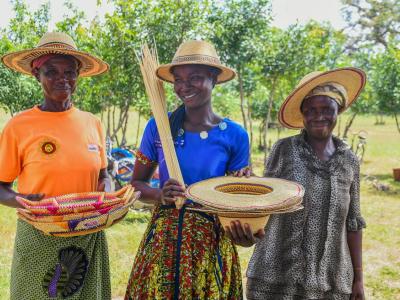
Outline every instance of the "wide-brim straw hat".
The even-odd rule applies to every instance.
[[[226,216],[228,211],[235,212],[237,216],[239,211],[244,213],[260,211],[265,215],[273,213],[274,211],[281,212],[285,210],[289,210],[293,207],[299,205],[304,195],[304,190],[303,186],[295,182],[277,178],[255,177],[239,177],[223,176],[209,179],[190,185],[186,191],[187,197],[209,209],[214,210],[217,214],[219,210]]]
[[[48,32],[42,37],[35,48],[12,52],[2,56],[1,60],[6,66],[15,71],[25,74],[31,75],[32,67],[32,61],[43,55],[50,54],[70,55],[76,58],[80,62],[79,77],[86,77],[98,75],[108,71],[109,67],[104,61],[86,52],[78,50],[76,44],[69,35],[61,32]]]
[[[358,68],[350,67],[346,67],[324,72],[316,71],[308,74],[301,79],[299,83],[289,96],[285,100],[280,109],[279,114],[279,122],[285,127],[293,129],[300,129],[304,127],[303,121],[303,117],[301,113],[301,104],[308,93],[316,87],[325,83],[334,82],[343,86],[347,92],[348,98],[344,106],[340,109],[340,113],[346,110],[357,98],[365,86],[366,80],[366,75],[364,71]]]
[[[204,65],[214,67],[222,71],[217,78],[217,83],[223,83],[233,79],[236,75],[236,72],[232,69],[222,64],[216,51],[213,45],[207,42],[200,40],[191,40],[181,44],[176,52],[172,61],[170,64],[161,65],[156,71],[156,75],[162,80],[172,83],[174,82],[174,78],[171,72],[171,68],[175,66],[192,64],[197,65]]]

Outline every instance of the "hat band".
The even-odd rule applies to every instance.
[[[42,44],[37,46],[36,48],[42,48],[40,47],[49,48],[65,49],[74,50],[78,50],[73,46],[72,46],[69,44],[64,43],[60,42],[50,42],[48,43]]]
[[[192,62],[196,63],[201,62],[209,63],[218,65],[222,65],[221,64],[220,60],[216,57],[209,56],[205,55],[189,55],[185,56],[179,56],[175,57],[172,61],[172,64],[176,64],[183,63]]]

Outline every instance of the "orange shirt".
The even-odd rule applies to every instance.
[[[18,177],[18,191],[25,194],[36,193],[44,193],[48,197],[69,193],[95,191],[98,183],[99,171],[107,166],[107,160],[105,152],[105,138],[100,120],[90,113],[82,111],[73,107],[65,112],[42,112],[37,106],[18,114],[7,123],[0,137],[0,181],[12,182]]]

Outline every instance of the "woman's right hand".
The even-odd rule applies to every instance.
[[[186,188],[180,184],[177,180],[170,178],[165,183],[162,189],[161,190],[161,203],[166,204],[173,204],[180,198],[186,198],[185,192]]]
[[[45,194],[41,193],[37,194],[20,194],[13,191],[12,186],[12,182],[1,182],[0,180],[0,203],[10,207],[18,208],[22,208],[23,206],[16,200],[18,196],[19,197],[24,198],[31,201],[38,201],[44,198]]]
[[[31,201],[37,201],[42,200],[45,196],[45,194],[44,193],[41,193],[37,194],[17,194],[16,197],[20,197]]]
[[[19,198],[23,198],[27,200],[34,201],[38,201],[42,200],[45,196],[46,195],[42,193],[38,194],[18,194],[20,193],[16,194],[14,199],[15,199],[17,209],[18,208],[23,208],[23,207],[17,199]]]

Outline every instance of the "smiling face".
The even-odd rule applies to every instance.
[[[212,91],[216,81],[216,75],[209,67],[201,65],[183,65],[179,66],[175,66],[171,71],[174,77],[174,90],[177,95],[184,103],[185,107],[190,108],[196,108],[210,104]]]
[[[70,99],[76,88],[76,83],[78,76],[78,61],[72,57],[60,55],[52,58],[45,62],[39,69],[33,70],[33,73],[37,79],[41,84],[45,99],[56,102],[63,102]]]
[[[317,139],[323,139],[327,138],[331,135],[334,128],[336,124],[338,114],[339,106],[334,100],[327,96],[313,96],[303,101],[301,108],[302,116],[303,114],[303,121],[305,129],[310,137]]]

